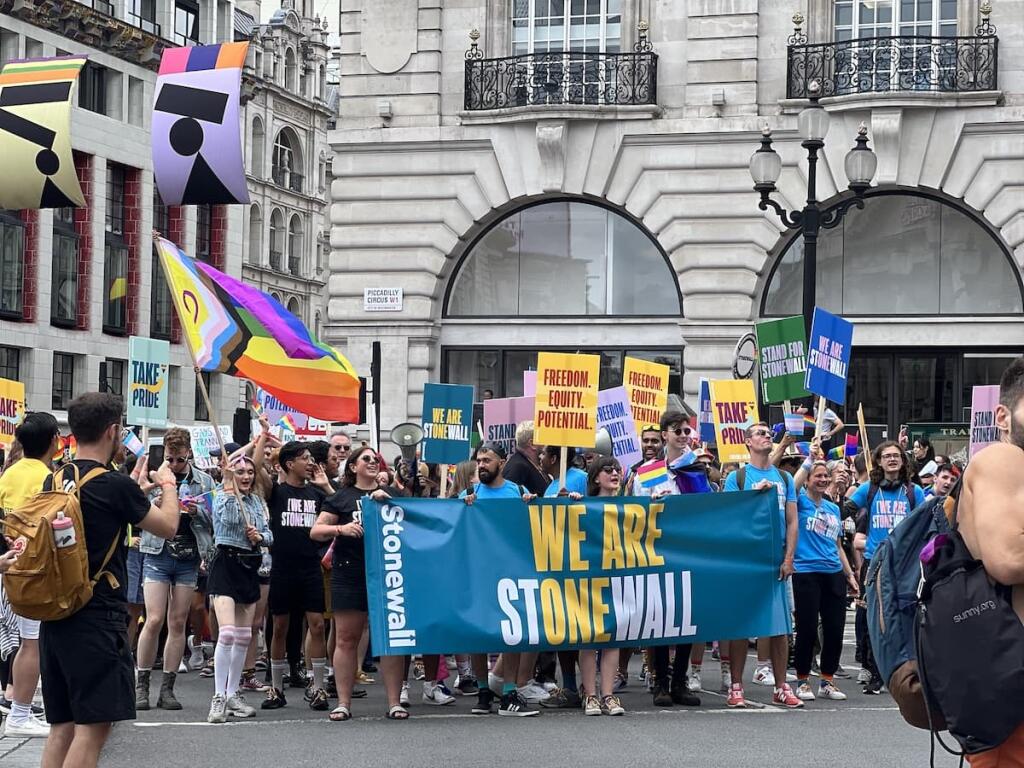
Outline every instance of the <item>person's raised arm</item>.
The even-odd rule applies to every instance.
[[[785,551],[783,564],[780,570],[780,579],[784,579],[792,574],[794,570],[793,566],[795,549],[798,535],[798,519],[797,506],[796,502],[791,501],[787,501],[785,508],[785,522],[786,526],[785,545]]]
[[[837,415],[832,429],[828,433],[827,437],[831,437],[841,432],[845,427],[844,423]]]
[[[1024,474],[1024,451],[1008,443],[998,443],[990,446],[972,458],[964,477],[965,497],[961,498],[961,505],[966,498],[970,506],[967,511],[974,528],[977,551],[971,553],[982,561],[989,576],[1007,586],[1024,584],[1024,483],[1020,482]]]
[[[796,442],[795,437],[787,433],[778,444],[774,445],[771,453],[769,459],[771,465],[777,466],[783,457],[787,448]]]
[[[165,460],[152,476],[153,484],[159,486],[161,493],[159,505],[151,505],[149,511],[137,525],[143,530],[165,539],[173,538],[178,529],[179,521],[179,507],[176,478]]]

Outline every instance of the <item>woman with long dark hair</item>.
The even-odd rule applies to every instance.
[[[904,519],[919,505],[926,501],[923,490],[912,482],[909,463],[899,443],[894,441],[884,441],[875,448],[873,456],[873,467],[869,476],[869,482],[861,485],[849,499],[857,509],[857,531],[854,541],[855,549],[862,550],[864,559],[861,571],[860,587],[863,592],[863,581],[877,548]],[[867,638],[864,649],[864,668],[869,676],[864,693],[871,695],[880,694],[883,684]]]

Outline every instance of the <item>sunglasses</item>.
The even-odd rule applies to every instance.
[[[359,460],[368,464],[378,464],[379,462],[376,456],[370,454],[366,454],[361,456]]]
[[[689,427],[676,427],[676,428],[668,430],[677,436],[681,436],[684,435],[688,436],[692,434],[693,430]]]
[[[612,474],[620,474],[620,468],[613,466],[603,466],[600,471],[605,473]]]
[[[189,461],[187,457],[167,457],[166,460],[170,465],[179,464],[185,464]]]
[[[755,430],[750,432],[750,437],[763,437],[770,436],[770,431],[763,429]]]

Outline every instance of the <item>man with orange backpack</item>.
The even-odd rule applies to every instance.
[[[108,393],[86,393],[69,404],[68,421],[78,444],[77,458],[48,479],[43,492],[20,510],[19,524],[41,539],[52,535],[59,551],[75,558],[74,547],[84,545],[86,588],[77,590],[70,612],[53,608],[67,596],[53,595],[49,603],[38,604],[39,615],[58,615],[62,618],[42,620],[40,635],[40,659],[43,693],[51,729],[42,757],[42,768],[58,768],[67,762],[86,768],[96,766],[113,722],[135,718],[133,668],[126,627],[127,548],[125,541],[128,524],[169,539],[178,528],[177,485],[166,461],[155,473],[155,480],[164,490],[159,508],[149,503],[137,484],[126,475],[107,470],[121,440],[121,417],[124,407],[121,398]],[[59,496],[74,497],[62,500],[75,526],[52,525],[65,516],[61,510],[32,518],[28,512]],[[54,574],[22,575],[25,580],[52,578]],[[21,564],[22,556],[5,576],[6,583]],[[22,589],[22,596],[32,596],[32,589]],[[74,611],[78,599],[85,602]]]

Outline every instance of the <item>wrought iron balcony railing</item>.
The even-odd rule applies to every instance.
[[[616,53],[573,51],[537,53],[499,58],[485,59],[476,42],[477,33],[466,56],[464,106],[467,111],[473,111],[545,105],[593,105],[600,106],[653,105],[657,103],[657,54],[652,50],[644,29],[633,51]]]
[[[809,45],[798,27],[788,46],[787,98],[809,98],[813,95],[822,97],[893,92],[919,92],[960,93],[997,90],[998,41],[995,30],[986,17],[972,37],[897,36],[868,38]]]

